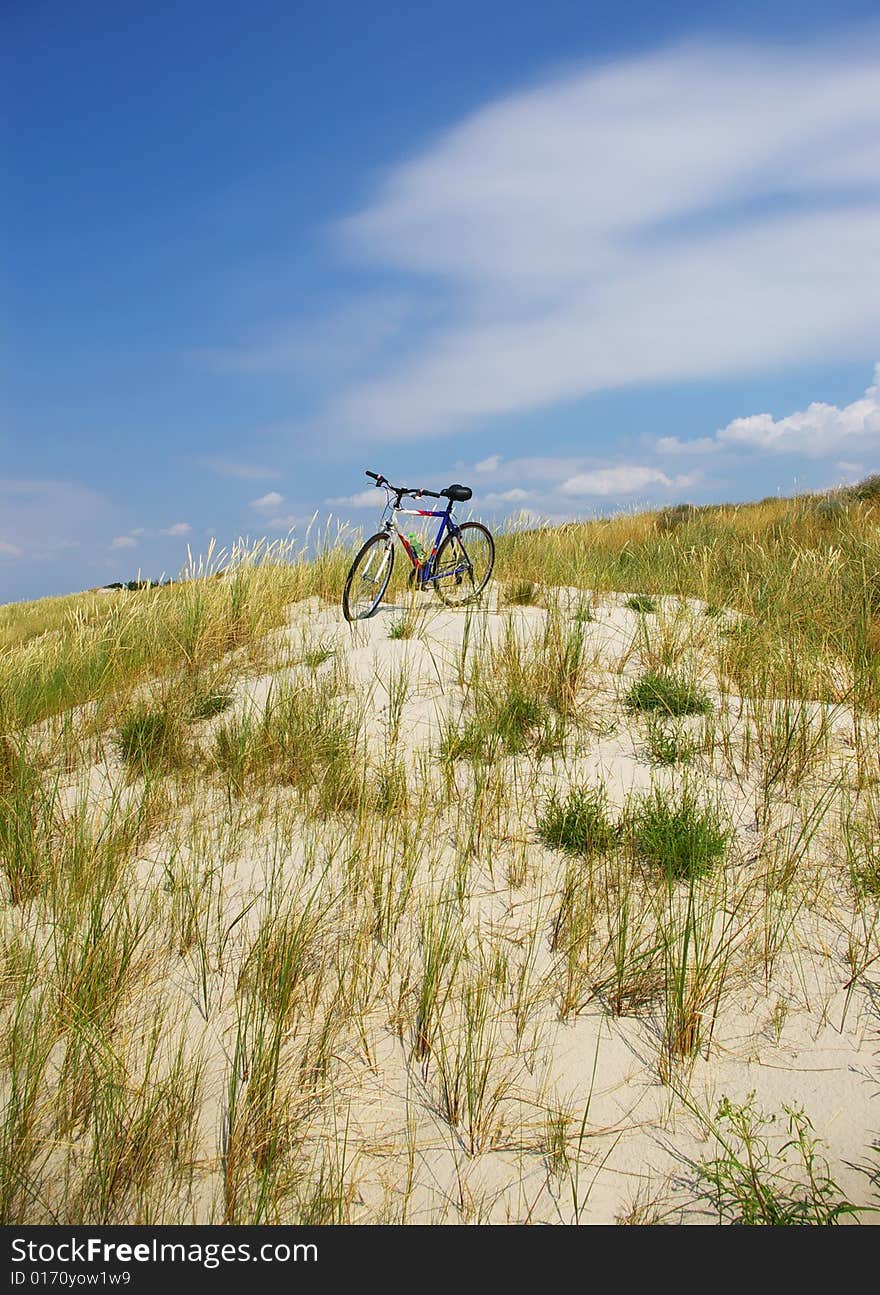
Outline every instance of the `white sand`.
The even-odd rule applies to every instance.
[[[639,1016],[612,1017],[595,996],[572,1019],[559,1020],[560,955],[551,951],[548,935],[566,867],[565,857],[541,844],[536,832],[536,811],[549,787],[604,781],[612,808],[620,810],[631,792],[674,783],[679,774],[649,762],[641,720],[626,715],[620,696],[641,671],[637,618],[621,595],[597,601],[596,620],[586,626],[591,682],[577,749],[536,762],[525,754],[507,763],[523,780],[522,814],[498,843],[491,875],[481,860],[474,867],[461,924],[469,939],[479,931],[487,947],[504,948],[514,968],[529,963],[535,986],[545,985],[517,1042],[508,1012],[499,1018],[494,1082],[503,1088],[488,1149],[470,1156],[463,1125],[453,1129],[437,1111],[437,1064],[423,1068],[411,1055],[411,1033],[395,1031],[391,1009],[406,969],[376,947],[381,987],[368,1014],[369,1054],[348,1038],[335,1053],[323,1105],[308,1127],[330,1147],[344,1140],[353,1221],[402,1217],[410,1221],[613,1222],[641,1203],[671,1221],[713,1222],[712,1210],[694,1194],[694,1162],[718,1152],[695,1111],[712,1115],[722,1095],[741,1103],[754,1091],[757,1106],[776,1116],[777,1145],[785,1131],[784,1105],[803,1105],[841,1192],[858,1205],[879,1203],[867,1171],[877,1171],[878,1068],[880,964],[871,965],[847,999],[847,942],[854,912],[842,859],[824,856],[821,833],[804,867],[804,897],[770,975],[743,935],[719,1002],[712,1038],[690,1064],[681,1063],[667,1083],[660,1082],[663,1004],[648,1005]],[[292,609],[289,629],[276,635],[279,670],[238,685],[236,707],[259,706],[284,677],[297,678],[303,638],[332,645],[368,695],[370,746],[375,761],[384,749],[391,677],[404,666],[411,677],[397,744],[410,771],[419,769],[419,753],[437,752],[444,719],[457,716],[462,703],[455,677],[466,621],[462,611],[439,610],[428,598],[418,637],[395,642],[388,634],[402,609],[384,607],[372,620],[352,627],[315,602]],[[162,986],[169,1019],[185,1020],[189,1044],[205,1053],[207,1102],[202,1121],[206,1159],[216,1155],[225,1108],[241,953],[259,926],[260,902],[273,864],[293,880],[306,867],[301,840],[279,841],[266,821],[243,838],[221,880],[226,921],[257,900],[229,937],[224,960],[209,971],[207,1005],[201,999],[194,953],[178,959]],[[731,777],[698,761],[696,767],[727,809],[737,832],[728,865],[731,896],[758,889],[761,849],[798,811],[783,795],[775,806],[772,828],[756,831],[754,777]],[[540,633],[546,612],[531,607],[478,615],[470,630],[498,642],[510,621],[521,634]],[[547,1107],[568,1111],[568,1164],[548,1170]],[[453,808],[450,823],[427,851],[439,875],[455,865],[455,821],[462,830],[468,810]],[[849,715],[837,710],[828,767],[846,766]],[[217,1218],[219,1191],[216,1165],[206,1167],[198,1215]],[[91,770],[92,793],[99,799],[121,774],[112,760]],[[163,859],[148,849],[137,867],[146,889],[159,884]],[[690,608],[690,633],[712,637],[718,627]],[[445,793],[437,764],[422,794],[433,803]],[[506,861],[520,858],[526,875],[510,884]],[[328,838],[343,839],[345,826],[328,824]],[[713,692],[708,672],[705,679],[718,707],[734,704]],[[461,789],[468,779],[466,763],[455,774]],[[761,918],[752,916],[751,939],[760,934]],[[203,725],[206,734],[227,716]]]

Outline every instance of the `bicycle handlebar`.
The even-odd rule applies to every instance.
[[[376,487],[382,486],[386,486],[397,495],[400,500],[404,495],[425,496],[438,499],[442,497],[439,493],[422,488],[402,487],[393,486],[383,475],[366,470],[365,475],[375,481]]]

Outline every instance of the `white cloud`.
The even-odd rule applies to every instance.
[[[520,527],[527,527],[531,528],[553,526],[559,526],[583,516],[578,510],[569,510],[562,512],[550,510],[546,511],[540,511],[524,508],[507,518],[507,524],[514,530]]]
[[[325,505],[361,508],[380,507],[384,502],[384,495],[377,495],[375,487],[347,496],[328,498],[324,500]]]
[[[875,366],[874,381],[860,398],[842,407],[814,401],[807,408],[776,419],[767,412],[736,418],[715,433],[714,437],[688,441],[673,437],[659,438],[655,448],[662,453],[737,451],[767,454],[792,454],[813,458],[830,457],[842,448],[851,450],[880,449],[880,362]],[[840,471],[862,471],[860,464],[839,463]]]
[[[579,498],[597,497],[601,498],[626,497],[645,492],[649,495],[675,490],[686,490],[704,479],[701,469],[671,474],[656,464],[619,464],[597,462],[595,456],[527,456],[505,460],[496,455],[493,459],[492,484],[496,486],[507,485],[508,489],[496,489],[485,495],[476,488],[477,503],[489,506],[529,502],[528,512],[537,517],[536,507],[543,506],[547,511],[541,514],[544,518],[572,517],[572,512],[559,513],[560,507],[571,509]],[[458,463],[462,481],[469,482],[481,466]]]
[[[864,463],[856,463],[845,461],[840,461],[835,464],[836,470],[853,480],[864,474],[866,470]]]
[[[443,311],[408,352],[368,381],[348,384],[325,410],[326,421],[344,433],[392,440],[446,434],[480,419],[578,399],[591,391],[639,382],[719,377],[820,357],[850,356],[880,331],[880,198],[875,167],[880,126],[880,46],[875,34],[863,33],[860,42],[767,46],[691,44],[579,71],[491,102],[388,175],[374,201],[340,227],[353,257],[396,273],[416,275],[422,303],[435,285]],[[753,427],[742,434],[766,438],[767,428]]]
[[[176,537],[188,535],[192,529],[190,524],[186,522],[176,522],[160,533],[169,536]]]
[[[716,433],[716,440],[722,447],[752,449],[770,453],[793,453],[815,458],[830,455],[844,445],[872,446],[880,448],[880,363],[875,368],[875,384],[867,388],[863,397],[842,408],[818,402],[811,403],[805,410],[795,412],[775,421],[768,412],[736,419]]]
[[[507,491],[501,492],[492,492],[484,497],[483,502],[488,505],[497,505],[503,503],[516,503],[524,501],[530,497],[530,492],[518,487],[515,487]]]
[[[266,522],[267,529],[276,532],[287,532],[293,529],[301,523],[301,518],[295,514],[290,514],[273,517]]]
[[[5,541],[0,540],[0,557],[15,558],[22,556],[23,551],[20,547]]]
[[[659,437],[654,444],[654,448],[661,454],[678,454],[683,452],[692,453],[712,453],[718,449],[718,443],[713,437],[702,437],[691,440],[682,440],[677,437]]]
[[[686,488],[694,484],[700,478],[697,472],[671,477],[657,468],[646,466],[617,466],[580,473],[562,483],[560,493],[569,496],[612,496],[633,495],[652,486]]]
[[[458,464],[456,470],[461,472],[463,482],[468,483],[471,474],[492,475],[492,485],[508,484],[516,489],[537,482],[561,482],[587,466],[587,460],[582,456],[524,456],[505,460],[496,454],[487,459],[474,465]]]
[[[251,501],[251,507],[261,511],[270,511],[276,509],[283,501],[284,497],[276,491],[271,491],[259,498]]]
[[[492,485],[498,487],[483,495],[477,484],[475,499],[477,506],[500,508],[511,516],[517,510],[511,506],[520,505],[519,513],[556,522],[585,514],[579,501],[593,499],[624,499],[639,495],[646,499],[667,496],[670,491],[684,491],[704,480],[702,471],[695,467],[685,472],[671,473],[650,462],[636,464],[597,462],[595,456],[547,455],[506,459],[493,455]],[[475,479],[479,466],[460,463],[456,466],[461,480],[467,482]]]
[[[494,454],[479,462],[474,465],[473,472],[481,474],[493,474],[497,472],[502,462],[500,455]]]
[[[111,549],[127,549],[137,547],[138,540],[131,535],[123,535],[113,538],[111,545]]]

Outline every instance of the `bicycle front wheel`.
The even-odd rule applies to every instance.
[[[366,541],[357,554],[349,570],[345,583],[342,600],[343,615],[348,622],[370,617],[375,613],[386,591],[391,578],[394,561],[393,537],[379,533]]]
[[[438,594],[446,604],[452,606],[463,605],[477,599],[488,583],[494,566],[495,550],[493,537],[485,526],[476,522],[463,522],[456,532],[446,536],[436,556],[434,585]]]

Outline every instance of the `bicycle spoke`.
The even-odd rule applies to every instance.
[[[385,536],[377,535],[365,544],[355,559],[347,577],[343,598],[343,611],[347,620],[366,619],[375,612],[389,584],[393,563],[393,547]]]
[[[442,546],[438,556],[436,592],[448,605],[459,605],[472,601],[479,596],[489,580],[494,563],[494,543],[488,530],[479,523],[465,521],[455,534],[449,536]]]

